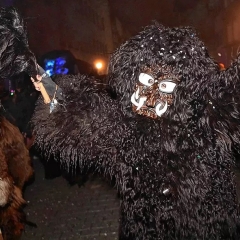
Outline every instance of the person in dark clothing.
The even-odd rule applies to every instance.
[[[16,125],[25,137],[32,137],[32,133],[30,124],[30,120],[34,111],[35,103],[38,97],[38,94],[32,86],[28,76],[24,73],[23,73],[18,76],[11,79],[15,84],[15,88],[14,91],[10,92],[9,93],[8,97],[4,100],[3,99],[2,104],[7,112],[13,124]]]

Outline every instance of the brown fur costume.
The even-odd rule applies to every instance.
[[[24,227],[24,214],[22,208],[25,203],[22,197],[22,189],[26,181],[32,176],[33,172],[30,159],[29,153],[24,143],[23,137],[18,128],[13,125],[3,117],[1,115],[0,120],[0,164],[1,168],[0,169],[0,226],[4,239],[15,239],[20,236],[22,231]]]

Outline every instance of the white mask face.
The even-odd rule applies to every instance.
[[[169,106],[173,103],[173,97],[172,93],[173,93],[177,85],[178,81],[176,77],[170,78],[168,73],[168,77],[166,78],[162,74],[160,78],[156,78],[148,69],[147,73],[144,72],[140,73],[138,82],[136,85],[136,91],[132,94],[131,99],[133,106],[133,111],[137,112],[138,114],[147,116],[153,118],[161,117],[167,110]]]

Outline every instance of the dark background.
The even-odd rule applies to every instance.
[[[172,27],[181,25],[185,23],[184,21],[185,15],[187,10],[193,9],[200,0],[139,0],[110,0],[110,4],[115,15],[119,17],[128,29],[134,34],[140,30],[144,26],[150,24],[152,20],[156,20],[161,22],[163,24]],[[181,19],[179,23],[179,21],[179,14]],[[185,24],[191,24],[190,22]]]

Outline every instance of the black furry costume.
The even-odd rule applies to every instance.
[[[192,239],[239,239],[239,211],[232,168],[234,167],[233,147],[237,149],[239,144],[239,74],[239,59],[225,71],[220,71],[217,64],[210,58],[204,45],[191,28],[166,28],[156,23],[126,42],[112,55],[109,70],[110,86],[114,94],[110,95],[106,90],[99,90],[97,84],[85,76],[61,76],[57,81],[65,96],[65,102],[58,104],[56,109],[50,114],[49,107],[39,99],[33,121],[37,135],[36,143],[47,157],[54,156],[65,169],[79,167],[83,169],[92,167],[110,179],[114,179],[121,196],[121,219],[119,235],[120,239]],[[171,105],[161,119],[153,114],[154,119],[143,117],[133,112],[139,111],[130,103],[131,96],[135,89],[139,75],[146,67],[154,69],[152,77],[162,79],[177,78],[177,85],[171,96]]]
[[[179,82],[173,93],[173,103],[162,117],[152,122],[153,131],[146,128],[153,141],[145,141],[146,147],[156,144],[152,154],[156,153],[156,158],[152,160],[145,159],[142,164],[149,167],[143,167],[140,176],[145,176],[142,185],[149,184],[141,193],[150,192],[144,199],[135,201],[133,207],[125,201],[124,208],[126,212],[131,212],[131,216],[123,218],[125,236],[130,236],[133,231],[133,237],[140,239],[239,239],[239,210],[237,202],[236,189],[232,169],[234,164],[233,147],[239,148],[239,123],[240,118],[239,111],[239,58],[225,71],[220,71],[217,64],[210,58],[204,45],[198,38],[193,30],[189,28],[166,28],[155,23],[121,46],[112,56],[109,71],[110,86],[115,91],[122,106],[123,112],[131,117],[136,118],[130,99],[141,72],[146,67],[154,68],[154,79],[165,79],[177,77]],[[138,226],[132,221],[140,215],[139,207],[143,211],[144,207],[148,209],[143,218],[149,217],[145,226],[143,220]],[[168,188],[168,196],[164,196],[164,188]],[[142,237],[138,232],[146,226]],[[134,231],[134,227],[139,226]]]
[[[107,91],[98,88],[97,83],[84,76],[66,76],[59,79],[58,84],[63,90],[65,101],[59,103],[50,115],[49,106],[39,99],[33,121],[37,135],[36,143],[47,157],[53,156],[67,169],[79,167],[83,169],[92,167],[110,179],[114,179],[121,196],[121,224],[119,234],[121,239],[239,239],[239,211],[232,168],[234,164],[232,151],[233,147],[238,149],[239,143],[239,58],[227,70],[220,72],[217,65],[208,55],[204,45],[190,28],[165,28],[157,24],[148,27],[142,32],[121,46],[112,56],[109,71],[110,86],[115,94],[115,99]],[[34,77],[38,73],[35,58],[29,50],[24,30],[15,11],[3,12],[7,17],[4,21],[10,28],[1,28],[1,67],[0,72],[2,78],[10,77],[23,71]],[[130,99],[138,83],[139,75],[145,68],[149,68],[154,79],[177,80],[177,85],[172,94],[168,100],[170,106],[161,118],[155,116],[154,109],[146,105],[143,110],[132,106]],[[150,110],[154,113],[148,115],[156,119],[147,118],[136,114],[146,115]],[[54,92],[49,96],[54,99]]]

